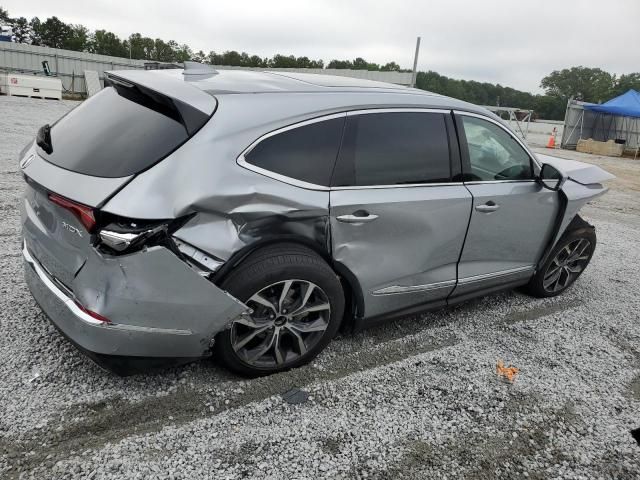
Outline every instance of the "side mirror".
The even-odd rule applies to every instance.
[[[538,179],[538,181],[543,187],[553,191],[558,191],[562,186],[566,180],[567,177],[558,170],[553,166],[549,164],[543,164]]]

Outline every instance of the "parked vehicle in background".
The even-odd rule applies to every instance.
[[[0,24],[0,42],[12,42],[13,40],[13,34],[12,27],[8,26],[1,26]]]
[[[22,208],[26,280],[35,299],[60,331],[98,362],[121,374],[138,367],[188,361],[214,354],[231,370],[246,375],[266,374],[302,365],[316,356],[346,322],[359,328],[377,321],[452,304],[495,291],[522,286],[537,297],[558,296],[576,280],[588,264],[596,246],[595,229],[576,214],[584,203],[607,190],[600,182],[613,177],[596,166],[534,155],[496,116],[480,107],[423,91],[343,77],[239,71],[216,72],[189,64],[186,70],[110,72],[106,88],[53,125],[43,127],[19,158],[27,185]]]

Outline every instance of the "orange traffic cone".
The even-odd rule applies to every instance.
[[[555,148],[555,143],[556,129],[554,126],[553,131],[553,132],[549,139],[548,144],[547,142],[546,148],[551,148],[551,149]]]

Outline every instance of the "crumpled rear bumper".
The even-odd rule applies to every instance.
[[[77,346],[95,359],[112,360],[99,362],[109,368],[109,363],[123,366],[123,358],[131,357],[153,366],[163,359],[170,363],[177,359],[189,360],[209,355],[213,336],[249,309],[244,304],[199,275],[167,249],[163,247],[154,247],[128,255],[114,257],[104,256],[93,249],[86,262],[75,277],[69,291],[52,277],[32,254],[26,241],[24,246],[25,278],[34,298],[56,327]],[[110,323],[98,320],[85,312],[81,306],[110,319]]]

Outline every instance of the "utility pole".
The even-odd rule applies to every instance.
[[[411,83],[410,87],[415,87],[417,74],[417,67],[419,52],[421,38],[417,37],[415,53],[413,66],[413,70]]]

